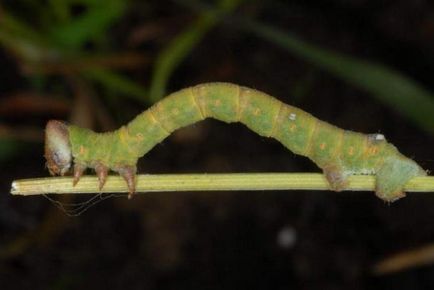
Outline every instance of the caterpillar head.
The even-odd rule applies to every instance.
[[[69,139],[69,133],[68,126],[64,122],[55,120],[49,120],[46,126],[45,135],[45,151],[46,165],[51,175],[63,175],[68,172],[71,166],[72,158],[71,146]]]

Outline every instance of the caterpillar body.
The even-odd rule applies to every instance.
[[[348,183],[347,178],[353,174],[369,174],[376,175],[376,195],[385,201],[393,201],[405,195],[403,189],[408,180],[414,177],[427,175],[425,171],[414,161],[404,156],[380,134],[364,134],[341,129],[318,119],[303,110],[283,103],[273,97],[256,90],[228,83],[207,83],[181,90],[170,95],[140,114],[128,124],[113,132],[99,133],[52,119],[47,123],[45,153],[48,169],[52,175],[62,175],[69,171],[74,161],[74,185],[77,183],[86,168],[94,168],[98,177],[100,189],[103,187],[109,170],[117,171],[126,181],[130,192],[129,197],[135,192],[135,180],[137,160],[177,129],[207,118],[213,118],[227,123],[241,122],[253,131],[262,136],[275,138],[294,153],[308,157],[321,168],[332,189],[338,191],[345,189]]]

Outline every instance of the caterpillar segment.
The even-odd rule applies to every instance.
[[[376,195],[386,201],[393,201],[404,196],[403,186],[413,177],[426,175],[425,171],[414,161],[404,156],[380,134],[364,134],[341,129],[318,119],[301,109],[285,104],[266,94],[249,88],[227,83],[207,83],[184,89],[170,95],[139,115],[126,125],[113,132],[99,133],[55,120],[49,121],[46,126],[45,155],[48,169],[52,175],[63,175],[67,173],[74,162],[73,185],[77,184],[80,178],[87,168],[94,169],[99,180],[99,189],[103,188],[105,181],[110,170],[117,172],[126,180],[130,199],[135,191],[136,161],[177,129],[208,118],[213,118],[227,123],[240,122],[261,136],[274,138],[294,153],[308,157],[321,168],[330,185],[330,189],[337,191],[344,190],[348,185],[348,176],[355,174],[368,174],[376,176]]]

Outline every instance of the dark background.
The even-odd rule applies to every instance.
[[[229,81],[261,90],[342,128],[369,133],[381,132],[405,154],[412,157],[427,170],[434,168],[434,136],[408,116],[399,113],[400,104],[389,106],[374,94],[264,38],[243,27],[247,20],[269,25],[281,31],[293,34],[318,48],[387,66],[429,90],[433,91],[434,5],[429,1],[370,1],[366,0],[286,1],[241,1],[226,17],[220,16],[206,30],[198,19],[219,2],[157,1],[99,1],[19,1],[1,1],[0,21],[0,289],[397,289],[434,289],[434,259],[425,265],[413,265],[392,273],[375,273],[375,265],[388,256],[429,245],[434,241],[434,194],[414,193],[392,204],[384,203],[371,192],[286,191],[280,192],[202,192],[150,193],[137,196],[130,201],[123,197],[110,198],[93,206],[77,217],[69,217],[42,196],[14,197],[8,193],[13,179],[48,176],[43,157],[43,129],[48,119],[59,118],[99,130],[112,129],[126,123],[160,96],[151,94],[159,64],[158,59],[173,40],[190,28],[205,31],[196,35],[198,39],[175,63],[167,78],[166,92],[208,81]],[[285,172],[320,171],[308,159],[290,153],[276,141],[260,137],[239,124],[228,125],[211,119],[176,132],[139,161],[140,173]],[[53,31],[86,15],[90,11],[99,11],[91,21],[70,32],[86,35],[81,41],[70,41],[67,27],[60,38]],[[13,15],[39,36],[5,29],[5,15]],[[84,33],[98,26],[97,16],[103,18],[111,13],[115,16],[90,36]],[[64,203],[79,202],[91,197],[54,197]],[[107,78],[107,70],[119,78]],[[110,2],[118,13],[108,9]]]

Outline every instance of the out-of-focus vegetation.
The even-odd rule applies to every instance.
[[[173,39],[162,51],[156,59],[151,81],[150,90],[150,101],[155,102],[164,97],[167,89],[167,83],[171,75],[176,68],[188,55],[192,53],[193,48],[199,43],[204,36],[212,27],[218,23],[220,18],[219,15],[227,15],[237,7],[242,0],[220,0],[217,9],[214,11],[203,11],[196,21],[195,21],[188,27]]]
[[[306,61],[323,69],[341,79],[351,84],[359,87],[369,92],[380,101],[401,113],[414,123],[434,135],[434,94],[407,76],[400,73],[394,69],[378,63],[353,57],[311,44],[302,40],[290,32],[284,32],[278,28],[263,24],[257,21],[243,17],[236,17],[222,11],[203,8],[203,6],[193,4],[189,2],[189,6],[197,8],[201,7],[200,11],[204,11],[211,14],[215,17],[219,17],[229,19],[233,18],[231,22],[237,24],[245,30],[241,31],[249,31],[264,39],[269,41],[286,49],[290,52]]]
[[[346,55],[320,48],[302,41],[293,35],[278,30],[278,29],[253,22],[247,26],[250,30],[259,36],[285,48],[289,51],[311,63],[327,71],[343,80],[361,88],[367,91],[381,102],[390,107],[398,111],[421,128],[434,135],[434,94],[421,86],[410,78],[387,66],[356,58]]]
[[[352,57],[304,42],[292,34],[263,24],[234,10],[242,1],[220,0],[215,3],[217,8],[204,9],[200,2],[177,1],[187,7],[201,8],[197,20],[193,21],[162,49],[155,58],[149,84],[136,82],[118,70],[135,68],[139,69],[141,65],[150,63],[150,57],[145,57],[147,52],[135,52],[120,50],[110,32],[115,26],[123,21],[129,7],[128,1],[116,0],[64,0],[62,1],[48,1],[49,5],[40,3],[23,1],[22,6],[30,5],[32,11],[36,11],[38,16],[30,22],[16,11],[2,7],[0,21],[0,42],[6,50],[15,56],[22,69],[32,78],[38,77],[38,82],[50,82],[45,76],[54,74],[69,78],[71,74],[84,78],[94,85],[102,85],[101,94],[113,95],[118,94],[136,99],[144,104],[159,101],[167,90],[167,82],[173,72],[192,51],[210,29],[220,22],[226,30],[235,30],[239,34],[251,32],[266,40],[286,48],[290,52],[303,59],[326,70],[337,77],[366,90],[383,103],[395,109],[422,128],[430,132],[434,132],[434,95],[406,76],[387,66]],[[146,87],[150,87],[149,95]]]
[[[37,19],[32,18],[30,24],[24,17],[29,15],[16,16],[20,11],[10,11],[3,7],[1,12],[0,23],[0,41],[3,45],[16,59],[24,71],[32,76],[61,75],[65,77],[71,74],[87,77],[89,80],[98,82],[108,90],[142,99],[146,97],[146,90],[137,83],[111,69],[136,67],[146,62],[144,55],[127,51],[116,51],[115,40],[111,37],[110,30],[121,20],[125,13],[128,1],[116,0],[96,0],[66,1],[50,1],[48,6],[43,2],[22,1],[21,5],[27,8],[25,14],[37,11]],[[42,81],[49,82],[48,78]]]

